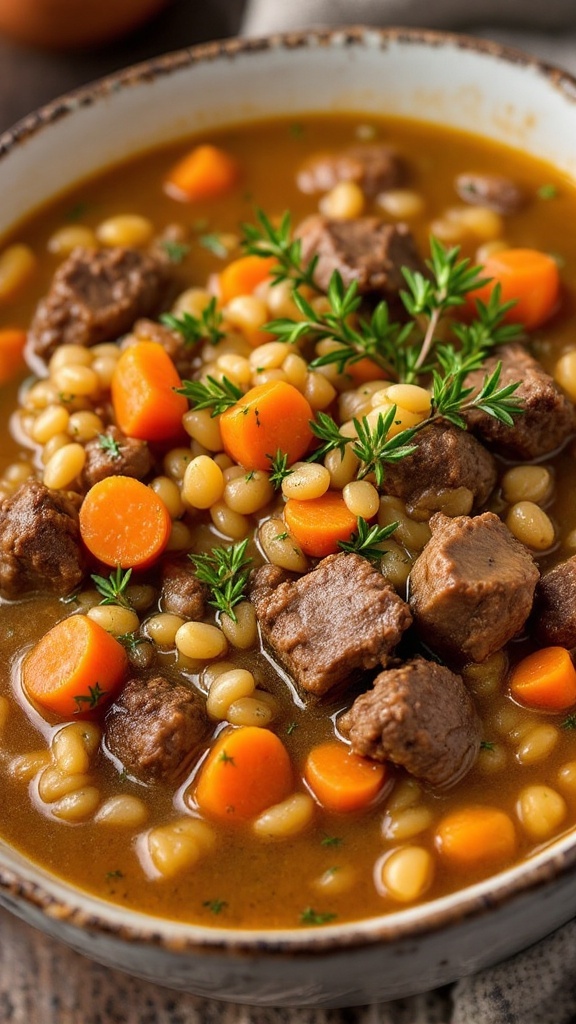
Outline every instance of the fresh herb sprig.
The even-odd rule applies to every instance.
[[[410,320],[404,324],[393,322],[386,301],[379,302],[369,320],[358,316],[361,302],[356,281],[346,287],[339,272],[334,270],[327,293],[329,308],[323,312],[317,311],[299,289],[302,283],[314,286],[313,275],[315,263],[304,265],[299,240],[291,241],[289,215],[285,214],[279,228],[275,228],[261,211],[257,211],[256,224],[247,226],[245,245],[250,252],[265,255],[275,254],[279,261],[275,279],[292,281],[294,285],[292,296],[300,315],[297,320],[286,317],[274,320],[265,325],[266,329],[284,342],[296,344],[303,339],[317,341],[330,340],[336,343],[312,361],[312,368],[333,364],[340,373],[367,356],[396,381],[412,383],[435,370],[441,374],[440,348],[464,354],[461,371],[477,369],[493,347],[512,341],[521,335],[521,327],[503,322],[514,302],[502,303],[500,286],[495,286],[487,303],[476,301],[476,317],[471,324],[451,323],[453,343],[444,341],[438,331],[439,324],[454,309],[463,305],[469,292],[487,283],[482,266],[474,266],[468,258],[460,258],[459,246],[446,248],[434,236],[430,240],[431,257],[426,261],[427,273],[401,268],[407,284],[399,295]]]
[[[204,381],[196,380],[183,380],[181,387],[175,389],[177,393],[184,395],[196,410],[210,409],[212,417],[219,415],[234,405],[242,397],[243,391],[225,376],[220,381],[208,374]]]
[[[193,345],[202,340],[208,340],[210,344],[216,345],[225,337],[225,333],[222,329],[223,315],[217,306],[216,298],[212,297],[201,313],[199,318],[186,311],[179,315],[167,313],[160,315],[160,322],[169,329],[178,332],[183,338],[186,345]]]
[[[98,444],[101,450],[105,452],[114,460],[121,458],[121,451],[117,440],[110,434],[101,433],[97,435]]]
[[[275,489],[280,489],[282,485],[283,480],[293,472],[289,465],[289,458],[288,454],[277,448],[276,454],[266,456],[270,461],[270,468],[269,481]]]
[[[332,450],[338,450],[342,457],[348,443],[361,463],[356,478],[361,479],[374,472],[377,487],[382,485],[384,479],[386,463],[399,461],[414,451],[416,446],[411,444],[419,426],[401,431],[393,437],[387,437],[395,418],[397,408],[394,404],[386,414],[379,414],[375,425],[371,425],[366,416],[360,421],[354,418],[353,422],[356,432],[356,438],[343,434],[334,420],[324,412],[317,422],[310,422],[312,432],[324,443],[308,457],[312,461],[322,457]]]
[[[344,551],[350,553],[357,553],[376,565],[380,562],[385,552],[380,545],[397,529],[399,522],[394,522],[381,528],[378,524],[370,525],[362,516],[357,519],[357,530],[348,541],[339,541],[339,547]]]
[[[102,597],[100,604],[105,605],[114,604],[131,609],[132,605],[126,593],[126,589],[130,581],[132,573],[132,569],[130,568],[124,571],[119,565],[107,578],[99,575],[91,575],[91,578],[95,585],[97,590]]]
[[[326,339],[336,342],[338,346],[312,360],[312,368],[333,364],[341,374],[351,365],[366,357],[370,358],[389,375],[398,376],[401,361],[405,363],[408,352],[407,342],[413,330],[413,324],[401,325],[391,321],[387,302],[379,302],[369,322],[355,317],[362,301],[358,291],[358,285],[355,280],[346,288],[339,272],[335,270],[329,283],[328,296],[330,310],[323,313],[316,311],[297,288],[293,293],[293,300],[302,317],[298,322],[287,318],[274,320],[265,325],[265,329],[286,343],[296,344],[303,338],[319,341]]]
[[[189,557],[193,563],[198,580],[206,584],[212,594],[209,603],[220,612],[226,614],[236,623],[237,619],[234,608],[244,597],[252,559],[246,556],[247,539],[229,547],[214,547],[210,554],[200,554],[190,553]]]
[[[274,282],[289,280],[296,289],[304,284],[318,291],[314,279],[314,275],[317,259],[313,259],[307,264],[302,260],[301,241],[297,238],[293,238],[290,213],[285,212],[276,227],[262,210],[257,208],[255,212],[256,224],[246,223],[242,225],[243,236],[241,245],[246,253],[263,257],[273,257],[278,263],[271,269],[271,276]]]

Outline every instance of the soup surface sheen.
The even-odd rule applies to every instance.
[[[0,583],[0,768],[3,795],[1,837],[70,883],[121,905],[182,921],[244,928],[310,926],[374,916],[454,891],[524,859],[576,824],[576,689],[569,652],[576,644],[576,571],[562,583],[563,607],[574,607],[573,634],[541,641],[542,593],[530,580],[532,558],[543,574],[576,552],[576,477],[570,416],[576,393],[576,236],[565,227],[576,220],[576,190],[550,167],[473,137],[415,123],[320,116],[296,122],[258,123],[148,154],[85,182],[19,227],[0,252],[0,552],[5,567],[14,557],[32,575],[28,513],[10,527],[14,496],[34,478],[66,496],[73,520],[81,504],[81,580],[31,583]],[[299,284],[308,306],[294,304],[290,280],[274,284],[271,264],[242,248],[243,223],[264,231],[258,208],[277,230],[287,210],[293,227],[319,213],[321,259],[350,245],[325,235],[326,224],[407,225],[414,271],[430,256],[430,235],[479,265],[513,249],[545,254],[560,282],[558,296],[552,283],[521,342],[555,381],[566,424],[558,438],[518,457],[498,442],[490,444],[495,478],[479,501],[470,478],[443,485],[438,467],[429,483],[441,493],[418,504],[386,489],[398,463],[384,462],[382,475],[344,446],[300,469],[316,444],[292,394],[303,395],[316,422],[330,415],[335,430],[366,417],[374,430],[394,403],[398,430],[422,423],[431,374],[417,373],[413,391],[382,394],[395,380],[373,361],[309,364],[342,346],[342,330],[304,328],[290,346],[269,321],[321,319],[330,310],[325,285]],[[406,619],[408,596],[415,622],[404,622],[389,649],[359,655],[341,679],[334,663],[313,693],[294,678],[293,649],[315,660],[306,615],[286,627],[275,592],[249,603],[249,580],[230,620],[204,598],[203,631],[163,576],[166,561],[193,575],[195,564],[186,556],[246,543],[247,570],[276,561],[292,586],[358,532],[359,517],[375,528],[399,524],[369,563]],[[90,533],[86,497],[99,484],[86,454],[99,446],[109,481],[126,440],[110,429],[140,385],[119,380],[118,356],[160,341],[171,355],[181,378],[233,387],[231,407],[255,385],[288,384],[290,399],[275,398],[284,430],[272,428],[261,466],[243,435],[237,443],[189,390],[170,429],[137,412],[134,444],[147,452],[141,471],[123,470],[156,492],[168,522],[165,538],[152,537],[153,558],[135,561],[101,557],[101,518]],[[519,591],[507,604],[529,603],[521,622],[497,649],[454,650],[423,612],[417,572],[407,577],[431,538],[428,519],[439,510],[456,523],[493,511],[528,559],[518,563]],[[117,245],[151,256],[163,273],[162,295],[96,348],[50,346],[44,359],[28,345],[28,368],[14,369],[1,347],[9,329],[26,330],[74,245],[112,252]],[[457,732],[464,736],[446,787],[434,782],[436,768],[452,741],[444,704],[447,678],[430,673],[438,694],[430,763],[411,774],[412,745],[427,744],[425,716],[400,750],[348,752],[356,730],[343,715],[376,678],[419,656],[456,678]],[[120,690],[101,682],[109,666],[97,635],[94,674],[85,687],[77,666],[61,668],[74,674],[70,709],[41,695],[61,684],[50,651],[35,646],[56,624],[79,615],[117,637],[123,648]],[[371,318],[377,300],[389,300],[391,321],[410,321],[389,269],[387,283],[366,289],[361,310],[345,311],[350,329]],[[515,679],[513,668],[540,647],[564,650],[552,697],[538,689],[547,666]],[[121,698],[127,679],[137,679],[135,695],[160,676],[164,681],[146,715],[129,724],[135,707]],[[349,600],[330,579],[313,592],[311,603],[329,620]],[[143,538],[147,528],[119,491],[112,525]],[[195,710],[160,719],[176,685],[186,688]],[[361,237],[349,280],[356,278],[379,244]],[[454,306],[436,325],[434,337],[457,345],[450,326],[463,307]],[[403,694],[381,711],[381,729],[407,714]],[[183,156],[206,144],[207,169],[177,166]],[[113,578],[117,592],[106,605],[92,577]],[[306,504],[320,501],[320,528],[308,529]],[[419,313],[412,340],[421,347],[430,318]],[[136,734],[149,740],[146,753],[123,754]],[[350,642],[365,629],[350,601]],[[253,737],[255,728],[273,734],[281,743],[270,748]],[[241,784],[227,794],[225,773],[243,772]],[[367,167],[383,146],[389,170]],[[262,396],[240,418],[265,416]],[[162,339],[154,326],[170,310],[180,321],[162,325]],[[318,749],[328,742],[335,761],[326,766]],[[293,631],[280,652],[275,627]],[[539,289],[538,275],[522,288],[530,299]],[[323,504],[327,488],[338,504],[337,514]],[[496,620],[510,615],[503,595]],[[171,377],[159,404],[174,396]],[[302,426],[304,441],[290,448]]]

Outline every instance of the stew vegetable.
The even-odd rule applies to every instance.
[[[515,864],[576,824],[576,595],[575,346],[576,242],[564,227],[576,213],[576,190],[549,166],[467,135],[409,122],[320,117],[251,125],[150,154],[84,183],[20,226],[0,251],[0,770],[4,795],[0,835],[74,884],[119,904],[175,919],[234,927],[307,927],[377,915],[445,894]]]

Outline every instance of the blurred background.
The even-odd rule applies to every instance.
[[[207,41],[242,34],[254,35],[315,25],[356,24],[405,25],[467,31],[513,45],[576,72],[576,0],[494,0],[0,0],[0,132],[39,106],[61,94],[118,69],[153,56]]]

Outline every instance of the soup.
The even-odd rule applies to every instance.
[[[572,298],[576,279],[576,244],[564,228],[576,211],[576,192],[551,168],[471,137],[409,122],[317,117],[252,125],[149,154],[85,183],[18,228],[0,255],[2,387],[0,622],[3,809],[0,830],[6,840],[75,885],[117,903],[178,920],[247,928],[310,926],[374,916],[451,892],[528,857],[576,822],[576,675],[569,652],[576,644],[573,400],[576,396]],[[28,370],[17,368],[26,329]]]

